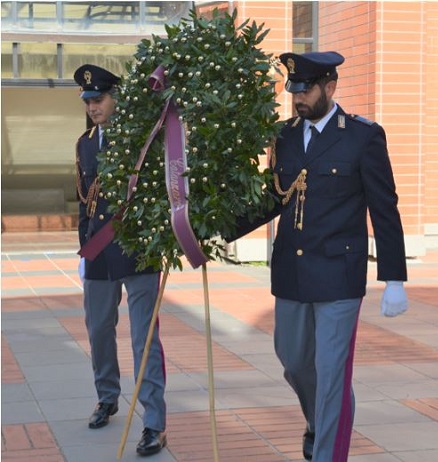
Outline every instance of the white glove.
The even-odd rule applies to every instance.
[[[408,309],[408,302],[406,293],[404,288],[403,281],[386,281],[386,287],[383,294],[381,302],[381,312],[383,316],[394,317],[403,313]]]
[[[85,258],[81,257],[80,260],[78,267],[78,271],[81,282],[84,283],[85,275]]]

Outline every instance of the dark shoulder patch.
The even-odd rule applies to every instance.
[[[356,120],[356,121],[360,122],[369,126],[373,125],[375,122],[358,115],[352,114],[349,115],[349,116],[352,120]]]

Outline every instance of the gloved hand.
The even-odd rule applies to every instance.
[[[394,317],[403,313],[407,310],[408,306],[408,302],[406,293],[404,288],[403,281],[387,281],[385,290],[384,290],[381,302],[381,311],[382,315],[389,317]]]
[[[81,282],[84,283],[85,275],[85,258],[81,257],[80,260],[78,267],[78,271]]]

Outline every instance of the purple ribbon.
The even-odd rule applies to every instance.
[[[174,104],[170,101],[166,120],[165,143],[165,161],[166,185],[171,206],[171,222],[174,233],[183,251],[193,268],[197,268],[209,260],[202,251],[192,230],[189,219],[187,198],[189,191],[189,185],[187,177],[182,176],[187,169],[187,160],[185,152],[185,135],[183,125],[179,119],[177,110]]]
[[[165,104],[160,117],[141,150],[135,169],[137,173],[131,175],[128,185],[127,201],[130,201],[138,179],[139,172],[143,164],[148,150],[153,140],[165,121],[165,162],[166,186],[171,206],[171,223],[176,238],[182,250],[192,267],[197,268],[209,260],[202,251],[191,227],[189,219],[187,197],[189,193],[189,185],[186,177],[182,176],[187,168],[187,161],[185,151],[185,137],[183,125],[179,119],[177,109],[169,98]],[[122,209],[92,237],[86,243],[77,254],[91,261],[114,239],[113,221],[121,219],[124,209]],[[162,91],[165,87],[164,67],[160,64],[150,76],[148,82],[154,91]]]

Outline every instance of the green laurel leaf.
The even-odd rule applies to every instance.
[[[181,21],[178,25],[166,26],[167,37],[154,36],[140,41],[133,62],[126,64],[127,75],[123,78],[111,127],[107,129],[108,149],[99,154],[99,180],[112,214],[123,210],[123,220],[115,223],[116,239],[127,254],[136,254],[138,270],[150,266],[161,270],[165,263],[174,268],[182,268],[181,258],[183,254],[172,230],[170,204],[166,188],[165,171],[164,134],[162,129],[151,144],[140,170],[135,169],[142,148],[160,116],[167,98],[172,98],[177,107],[186,132],[186,152],[188,169],[185,173],[189,186],[188,200],[190,224],[205,255],[212,260],[222,253],[222,236],[230,236],[236,231],[237,219],[244,216],[254,219],[263,214],[275,204],[265,188],[272,181],[269,169],[261,170],[259,157],[264,155],[280,130],[269,56],[257,47],[268,32],[248,20],[236,28],[235,21],[238,14],[220,16],[216,11],[212,19],[198,17],[193,10],[189,19]],[[166,87],[164,91],[152,91],[147,79],[160,64],[166,68]],[[129,202],[127,199],[128,183],[132,173],[138,174],[137,186]]]

